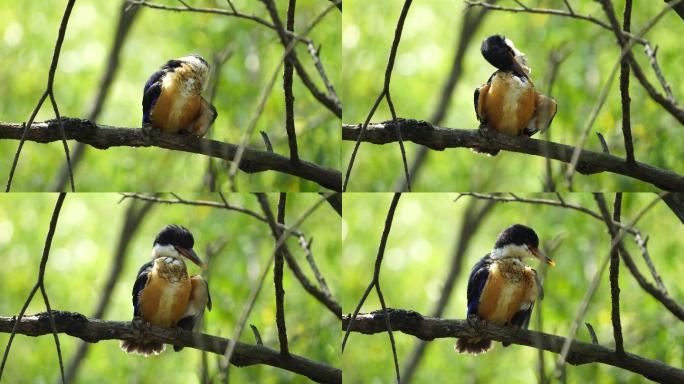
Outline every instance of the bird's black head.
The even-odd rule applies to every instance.
[[[501,35],[492,35],[483,40],[481,47],[481,53],[486,60],[495,67],[503,71],[511,71],[520,76],[521,77],[528,77],[525,71],[515,59],[515,50],[507,42],[505,37]]]
[[[494,248],[502,248],[507,245],[517,245],[521,246],[525,245],[537,249],[539,245],[539,238],[532,228],[519,224],[514,224],[501,232],[497,238]]]
[[[189,250],[193,248],[194,244],[194,240],[193,236],[189,230],[181,226],[171,224],[162,229],[155,238],[154,245],[171,245]]]

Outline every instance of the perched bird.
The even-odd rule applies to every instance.
[[[168,327],[177,326],[186,330],[192,330],[203,314],[205,307],[211,310],[211,298],[209,294],[207,282],[199,275],[189,277],[183,257],[188,259],[199,266],[204,267],[202,262],[193,250],[194,240],[192,235],[186,228],[175,225],[168,225],[160,231],[155,239],[152,252],[152,260],[141,267],[139,271],[132,291],[134,312],[134,321],[139,318],[148,323],[159,326]],[[166,346],[162,343],[122,341],[121,348],[128,353],[139,353],[146,356],[163,352]],[[174,350],[179,351],[182,347],[174,346]]]
[[[469,277],[467,291],[467,313],[469,321],[481,320],[498,325],[511,325],[525,330],[528,326],[535,300],[543,298],[543,290],[535,270],[523,264],[523,258],[535,258],[554,266],[554,261],[547,257],[538,249],[539,240],[533,229],[520,224],[515,224],[502,231],[497,238],[493,250],[474,265]],[[461,353],[466,352],[477,354],[485,352],[491,347],[491,340],[477,337],[473,338],[459,338],[455,347],[456,351]]]
[[[486,84],[476,89],[474,95],[474,100],[476,115],[482,126],[488,126],[499,132],[517,136],[532,136],[537,132],[546,130],[550,125],[555,115],[557,108],[556,100],[537,92],[530,77],[531,71],[527,63],[525,55],[516,49],[512,41],[500,35],[493,35],[483,41],[481,47],[481,53],[488,62],[498,69],[489,79]],[[480,150],[476,148],[476,151],[496,155],[498,151]]]
[[[169,61],[150,77],[145,85],[142,104],[143,108],[143,128],[150,125],[167,133],[184,132],[203,137],[217,116],[216,108],[201,96],[208,74],[209,66],[206,60],[198,55],[190,55]]]

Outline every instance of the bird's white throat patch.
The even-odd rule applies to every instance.
[[[510,259],[514,260],[522,265],[524,265],[519,259],[527,257],[535,257],[530,251],[527,246],[523,245],[509,244],[500,248],[496,248],[490,253],[490,257],[495,260]]]

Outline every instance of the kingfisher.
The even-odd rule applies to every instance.
[[[531,71],[525,55],[516,48],[511,40],[499,35],[493,35],[482,41],[481,52],[484,58],[497,69],[490,77],[487,83],[476,89],[474,95],[474,100],[476,115],[482,126],[489,126],[495,130],[509,135],[530,137],[536,133],[548,129],[557,111],[556,100],[537,92],[530,77]],[[475,147],[476,151],[496,155],[500,150],[483,150]]]
[[[187,133],[197,136],[204,136],[218,115],[214,106],[200,95],[204,87],[208,76],[209,66],[208,62],[200,56],[194,54],[176,59],[170,60],[149,78],[144,87],[143,104],[143,127],[151,126],[167,133]]]
[[[202,316],[205,308],[211,309],[212,305],[207,282],[199,275],[189,277],[183,257],[205,269],[205,266],[193,250],[194,240],[193,235],[186,228],[176,225],[167,225],[158,234],[153,242],[152,260],[140,267],[132,292],[132,299],[134,310],[134,321],[141,318],[146,323],[164,327],[176,326],[186,330],[192,330]],[[165,347],[164,343],[121,341],[121,348],[128,353],[138,353],[145,356],[156,355],[164,351]],[[174,346],[174,351],[180,351],[182,347]]]
[[[469,322],[481,320],[498,325],[509,325],[527,330],[535,300],[543,298],[543,289],[536,271],[523,263],[523,259],[535,258],[555,267],[555,262],[543,254],[539,249],[539,238],[532,228],[519,224],[515,224],[505,229],[498,235],[493,250],[475,264],[469,276],[467,291],[467,315]],[[457,352],[479,354],[491,349],[491,340],[478,337],[472,338],[459,338],[455,347]],[[502,345],[509,346],[508,342]]]

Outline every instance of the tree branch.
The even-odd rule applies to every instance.
[[[471,326],[467,320],[450,320],[423,316],[417,312],[397,309],[387,309],[392,329],[425,340],[433,340],[437,338],[472,337],[480,336],[489,339],[515,344],[524,345],[552,352],[559,353],[566,339],[555,335],[510,327],[502,327],[491,324],[487,324],[480,329]],[[640,374],[649,379],[664,383],[679,383],[684,382],[684,371],[655,360],[649,359],[630,353],[620,356],[607,347],[573,340],[566,361],[574,365],[579,365],[596,362],[621,368]],[[368,314],[358,314],[353,323],[350,323],[350,315],[344,315],[342,323],[343,329],[349,327],[350,331],[368,334],[373,334],[386,332],[386,321],[383,311],[375,311]]]
[[[151,342],[160,342],[215,353],[221,356],[230,340],[201,333],[195,333],[176,328],[164,328],[151,325],[149,329],[140,329],[128,322],[116,321],[110,321],[88,318],[78,313],[58,311],[52,311],[57,331],[93,343],[103,340],[129,340],[136,341],[142,338]],[[266,347],[237,342],[230,364],[240,367],[262,364],[279,368],[305,376],[318,382],[327,382],[342,383],[342,374],[340,369],[296,355],[291,355],[287,358],[283,358],[278,351]],[[44,312],[31,316],[25,316],[17,325],[17,333],[29,336],[39,336],[52,333],[48,314]],[[15,321],[16,317],[0,317],[0,332],[10,332]]]
[[[70,118],[63,118],[66,139],[79,141],[99,149],[106,149],[119,146],[134,147],[147,147],[154,146],[179,151],[206,155],[230,161],[234,158],[238,145],[190,136],[157,132],[148,135],[141,129],[122,128],[95,124],[87,120]],[[339,191],[341,187],[341,173],[337,170],[320,166],[310,162],[304,161],[297,165],[291,164],[289,158],[273,153],[246,148],[239,167],[243,172],[254,173],[270,170],[281,172],[315,182],[326,188]],[[44,143],[61,140],[58,128],[60,123],[52,119],[46,122],[32,124],[24,139],[37,142]],[[7,139],[20,139],[23,131],[22,125],[10,123],[0,123],[0,138]]]
[[[489,129],[457,129],[437,127],[427,122],[409,119],[398,119],[398,123],[403,140],[423,145],[435,150],[463,147],[471,148],[476,147],[487,149],[498,149],[550,158],[569,164],[575,147],[562,144],[538,140],[529,138],[502,134]],[[583,174],[591,174],[603,172],[611,172],[646,182],[665,190],[684,190],[684,176],[668,170],[637,162],[633,165],[627,164],[624,159],[608,154],[586,150],[582,150],[577,165],[577,171]],[[397,141],[395,126],[389,121],[369,125],[363,136],[362,140],[376,144],[384,144]],[[342,124],[342,140],[354,141],[358,138],[361,131],[361,125]]]

